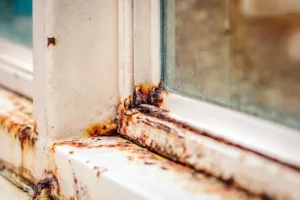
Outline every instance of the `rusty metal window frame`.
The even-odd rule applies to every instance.
[[[32,89],[33,75],[33,54],[32,49],[21,44],[14,42],[8,40],[0,37],[0,85],[1,85],[17,92],[30,98],[32,97],[32,93],[33,87]]]
[[[233,110],[199,100],[196,100],[177,94],[168,91],[163,103],[162,108],[171,111],[170,116],[176,119],[200,130],[212,132],[215,136],[220,137],[279,160],[296,166],[300,166],[300,159],[299,155],[300,149],[300,134],[299,130],[294,129],[258,118],[250,116],[244,113]],[[133,62],[134,68],[133,85],[147,84],[158,85],[161,79],[161,64],[160,59],[161,53],[160,39],[161,41],[160,6],[160,1],[158,0],[143,2],[137,0],[133,1],[134,6],[133,15],[133,35],[134,51]]]

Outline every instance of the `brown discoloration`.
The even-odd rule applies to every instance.
[[[69,154],[73,155],[74,153],[74,151],[70,151]]]
[[[57,43],[56,38],[54,37],[48,37],[47,40],[47,47],[52,46],[50,45],[55,46]]]
[[[84,134],[85,136],[90,137],[94,137],[112,135],[116,134],[117,125],[115,120],[111,120],[103,124],[99,123],[95,123],[90,125],[86,130],[85,128]]]
[[[157,86],[151,85],[139,85],[135,86],[134,90],[133,99],[133,108],[142,104],[146,104],[153,105],[159,107],[162,105],[163,101],[163,92],[166,92],[163,90],[163,86],[161,83]]]
[[[34,128],[21,124],[19,124],[15,122],[9,117],[1,115],[0,116],[0,127],[2,127],[7,130],[8,133],[13,135],[13,136],[18,138],[22,149],[23,150],[25,145],[30,147],[34,147],[34,145],[38,137],[38,134],[32,129]]]
[[[245,151],[250,152],[273,162],[275,162],[285,166],[300,173],[300,167],[293,165],[290,164],[272,157],[262,153],[246,147],[236,143],[234,143],[224,138],[220,137],[208,132],[201,130],[198,129],[192,126],[177,120],[171,117],[170,116],[167,111],[163,110],[159,111],[159,108],[147,105],[141,105],[136,108],[140,111],[140,112],[148,116],[154,117],[162,120],[166,122],[171,123],[175,125],[179,128],[185,130],[187,130],[199,135],[204,136],[224,144],[238,148]],[[166,130],[165,128],[157,126],[156,128],[161,128],[161,130]]]
[[[100,177],[101,173],[99,170],[96,175],[98,179]]]
[[[98,170],[100,168],[98,166],[94,166],[93,169],[94,170]]]
[[[34,127],[34,121],[32,118],[32,100],[28,99],[23,96],[4,89],[0,87],[0,93],[2,98],[7,101],[8,107],[9,108],[6,112],[2,112],[2,115],[0,115],[0,128],[5,132],[11,137],[13,141],[20,145],[21,149],[21,165],[15,172],[19,175],[30,179],[32,178],[29,172],[27,163],[26,162],[26,158],[30,151],[35,151],[35,145],[38,138],[38,134],[36,129]]]
[[[135,158],[133,156],[129,156],[127,157],[129,161],[131,161]]]
[[[54,152],[57,146],[70,146],[78,148],[84,148],[88,149],[93,148],[113,148],[121,150],[124,150],[129,148],[133,146],[133,144],[131,143],[123,142],[123,141],[116,144],[96,144],[92,142],[90,143],[85,143],[80,140],[79,140],[73,139],[75,140],[63,141],[59,141],[54,143],[51,148]],[[89,163],[89,161],[86,161],[86,163]],[[113,137],[112,135],[111,137]]]
[[[254,195],[249,192],[246,188],[239,185],[235,182],[234,178],[223,178],[222,176],[218,176],[211,171],[204,171],[195,165],[189,163],[189,155],[176,154],[171,150],[176,146],[165,145],[167,146],[158,145],[156,142],[147,140],[148,134],[146,129],[145,134],[141,132],[139,136],[129,137],[127,134],[128,128],[132,129],[132,126],[137,123],[141,123],[159,130],[173,138],[175,137],[178,142],[176,144],[183,148],[183,152],[186,152],[187,147],[183,140],[184,135],[178,133],[177,130],[188,131],[212,139],[220,143],[233,147],[238,148],[246,152],[252,153],[273,162],[275,162],[287,167],[300,173],[300,168],[284,162],[254,150],[232,142],[208,132],[201,130],[179,121],[173,118],[169,115],[169,111],[159,108],[159,106],[149,103],[146,96],[148,90],[144,90],[143,88],[136,88],[135,91],[133,103],[127,108],[123,105],[128,105],[128,103],[119,103],[118,108],[118,132],[122,136],[132,141],[140,146],[144,147],[167,158],[184,165],[211,176],[217,176],[218,179],[221,180],[229,187],[239,188],[250,195]],[[260,198],[268,198],[268,196],[263,194],[258,194]],[[133,114],[132,109],[136,109],[139,111],[135,114]],[[169,167],[160,166],[160,167],[165,170]],[[152,162],[146,161],[148,162],[143,162],[147,165]],[[155,120],[148,120],[152,118]],[[137,157],[143,159],[139,156]]]
[[[60,194],[60,189],[59,185],[58,180],[54,173],[50,171],[45,171],[45,178],[37,183],[34,188],[34,191],[33,200],[44,199],[42,198],[54,199],[58,199],[58,198]]]
[[[144,164],[147,165],[154,165],[156,163],[145,161]]]

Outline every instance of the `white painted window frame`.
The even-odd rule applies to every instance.
[[[261,119],[256,118],[242,113],[198,100],[194,100],[180,95],[169,92],[164,102],[163,108],[173,111],[171,115],[197,128],[206,130],[226,139],[258,151],[285,162],[299,166],[300,164],[300,157],[297,152],[300,152],[300,136],[299,131]],[[122,99],[132,94],[132,89],[134,85],[145,83],[158,84],[161,79],[161,69],[160,22],[160,0],[154,0],[144,1],[138,0],[118,0],[119,12],[119,19],[124,21],[119,26],[119,94]],[[5,48],[0,48],[0,83],[5,86],[29,97],[32,97],[32,81],[33,77],[32,72],[32,50],[21,45],[2,39],[1,38],[0,45]]]
[[[198,100],[194,100],[180,95],[169,92],[164,101],[163,108],[170,110],[172,116],[197,128],[206,130],[235,143],[242,145],[288,163],[299,166],[300,164],[300,157],[297,152],[300,152],[300,136],[299,131],[242,113]],[[119,67],[118,71],[119,75],[119,97],[125,98],[132,94],[132,89],[134,85],[148,83],[156,85],[161,81],[161,55],[160,30],[161,26],[160,21],[160,0],[154,0],[142,1],[140,0],[118,0],[118,10],[119,22],[119,31],[118,35],[119,39]],[[0,84],[5,86],[29,97],[32,97],[33,89],[32,83],[33,79],[32,58],[32,49],[3,39],[0,39],[0,45],[5,48],[0,48]]]
[[[0,85],[4,86],[30,98],[32,97],[33,91],[32,83],[33,81],[33,66],[32,49],[21,44],[10,41],[8,39],[0,37]]]
[[[97,41],[97,47],[93,46],[97,51],[101,52],[101,59],[96,58],[89,60],[93,70],[100,72],[102,76],[111,76],[113,85],[108,85],[108,88],[96,90],[98,86],[106,86],[107,82],[101,79],[98,80],[94,72],[81,77],[81,84],[79,88],[64,93],[69,85],[58,87],[64,80],[69,80],[70,76],[64,72],[64,79],[52,80],[62,73],[58,69],[72,70],[80,76],[80,66],[86,62],[83,53],[92,52],[87,44],[93,44],[93,38],[84,40],[82,44],[84,48],[78,50],[77,41],[83,37],[85,32],[79,31],[69,35],[70,31],[74,31],[77,27],[72,25],[64,27],[68,23],[69,11],[61,12],[58,8],[64,4],[59,0],[35,0],[34,12],[38,13],[41,17],[33,20],[37,28],[34,32],[35,74],[35,85],[30,87],[31,79],[20,78],[28,81],[28,88],[20,89],[7,81],[7,87],[23,93],[34,90],[34,97],[36,101],[34,105],[35,116],[40,134],[39,147],[39,153],[43,153],[43,149],[50,141],[82,136],[82,129],[92,123],[105,120],[107,116],[112,117],[115,113],[115,107],[119,101],[118,97],[125,98],[132,94],[134,85],[143,84],[151,84],[156,85],[161,81],[160,12],[160,0],[125,0],[105,1],[104,8],[110,9],[118,7],[113,13],[114,19],[106,18],[109,14],[95,19],[105,28],[109,28],[109,24],[116,21],[116,14],[118,14],[118,29],[112,29],[119,31],[112,37],[107,31],[104,38],[99,37]],[[299,166],[300,162],[298,152],[300,152],[300,135],[298,131],[246,115],[242,113],[204,102],[190,99],[170,92],[164,99],[163,108],[170,110],[170,115],[174,118],[198,129],[205,130],[233,142],[291,164]],[[58,149],[57,157],[63,168],[68,166],[64,161],[69,153],[70,147],[63,146]],[[92,168],[85,163],[84,157],[77,157],[81,168],[92,174]],[[57,47],[47,47],[47,37],[57,37]],[[71,100],[76,104],[84,103],[85,107],[65,107]],[[93,89],[91,93],[84,91],[85,96],[79,96],[78,92],[90,87],[92,83]],[[105,67],[108,62],[114,59],[118,61],[113,63],[110,69]],[[43,177],[42,170],[36,170],[35,177]],[[63,56],[69,56],[71,52],[72,56],[66,61]],[[20,84],[20,80],[16,80],[15,85]],[[59,113],[61,122],[56,119]],[[219,152],[227,148],[221,147]],[[228,153],[233,152],[228,147]],[[66,21],[59,21],[60,17]],[[77,16],[79,20],[83,16]],[[37,43],[44,41],[42,45]],[[105,46],[114,44],[108,48]],[[33,95],[29,92],[28,96]]]
[[[234,143],[256,151],[289,164],[300,166],[300,134],[299,130],[292,129],[269,121],[258,118],[236,111],[206,102],[185,97],[168,91],[168,95],[165,96],[162,108],[171,111],[170,116],[176,119],[200,130],[204,130]],[[160,0],[151,0],[147,3],[139,0],[134,0],[134,8],[134,30],[134,85],[149,83],[156,85],[161,81],[161,61],[160,57],[161,53],[160,38],[161,37],[160,30]],[[144,42],[149,42],[145,44],[140,41],[142,37]]]

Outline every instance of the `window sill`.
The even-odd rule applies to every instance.
[[[20,44],[14,43],[2,38],[0,38],[0,84],[15,91],[28,97],[32,97],[32,93],[33,87],[32,89],[33,75],[33,56],[32,49],[29,48]]]
[[[102,197],[106,199],[185,199],[252,199],[254,197],[241,191],[233,186],[225,184],[213,177],[208,176],[163,158],[152,153],[145,149],[117,136],[106,136],[94,138],[84,138],[45,144],[43,137],[37,139],[34,144],[30,143],[28,139],[33,139],[33,132],[23,132],[19,129],[13,128],[25,124],[32,130],[36,130],[31,115],[32,106],[31,101],[14,93],[0,88],[1,133],[0,131],[0,163],[4,171],[12,171],[29,182],[16,181],[18,178],[13,181],[20,187],[28,187],[29,183],[36,184],[40,180],[44,179],[47,173],[52,173],[58,183],[60,190],[59,194],[71,199],[73,197],[77,199],[90,197],[90,199],[98,199]],[[19,136],[23,134],[27,140],[21,141]],[[32,187],[28,190],[31,195],[35,192]],[[45,150],[45,145],[48,146]]]

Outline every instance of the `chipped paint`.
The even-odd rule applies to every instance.
[[[73,171],[74,192],[80,194],[91,194],[90,199],[97,199],[96,195],[91,195],[93,188],[102,193],[107,190],[105,182],[109,184],[112,182],[117,183],[125,181],[127,186],[136,184],[140,187],[145,188],[160,181],[163,192],[165,187],[165,186],[173,188],[175,190],[181,190],[192,195],[197,200],[196,196],[207,190],[207,194],[210,194],[215,197],[222,197],[219,199],[256,199],[260,199],[260,197],[237,188],[235,184],[224,183],[215,178],[176,163],[152,153],[146,149],[129,142],[125,139],[115,136],[103,137],[100,141],[95,138],[83,138],[70,140],[62,146],[56,146],[56,153],[64,151],[67,155],[70,150],[80,152],[73,155],[76,156],[71,163],[71,169],[68,171]],[[128,175],[133,172],[139,175],[132,180],[128,180]],[[81,173],[83,166],[93,170],[86,173]],[[89,185],[89,180],[94,178],[95,183]],[[156,190],[152,190],[149,188],[152,192],[153,196],[157,196]],[[86,164],[86,158],[89,158],[90,163]],[[169,179],[170,183],[166,182],[166,175]],[[59,175],[64,178],[65,173]],[[97,188],[96,183],[102,186]],[[74,146],[73,143],[82,144]],[[118,166],[123,166],[121,171]],[[164,200],[169,198],[160,197]],[[136,178],[141,179],[140,183]],[[137,199],[147,199],[145,195],[144,198]],[[114,188],[117,190],[117,184]],[[71,192],[69,196],[73,196]],[[80,147],[85,145],[85,148]],[[75,199],[77,197],[75,193]],[[110,173],[105,173],[107,171]]]
[[[151,95],[158,93],[159,99],[163,97],[160,87],[156,89],[148,86],[137,86],[134,91],[133,100],[130,97],[119,103],[117,110],[118,130],[119,134],[137,144],[174,161],[193,168],[204,173],[212,175],[222,180],[226,183],[240,188],[246,191],[252,192],[259,195],[264,198],[271,198],[284,199],[288,197],[292,200],[295,192],[294,184],[300,184],[300,170],[299,166],[295,166],[284,162],[259,152],[216,136],[208,132],[196,129],[187,124],[170,117],[169,111],[160,108],[161,104],[152,103],[155,101],[149,100],[151,91],[156,91]],[[224,153],[216,150],[214,146],[220,146],[226,152],[235,151],[243,157],[247,157],[247,161],[230,157],[226,157]],[[275,178],[285,183],[285,187],[280,187],[272,181]],[[253,172],[258,171],[265,171],[266,174],[259,176],[253,176]],[[286,174],[280,176],[274,175],[273,168]],[[253,166],[249,164],[250,160],[255,160],[255,162],[262,163],[258,166]],[[287,177],[298,177],[293,180]],[[232,171],[236,168],[240,171]],[[253,171],[247,169],[249,166]],[[259,184],[263,182],[269,184]],[[256,181],[257,184],[251,184]],[[300,193],[296,194],[300,197]]]

